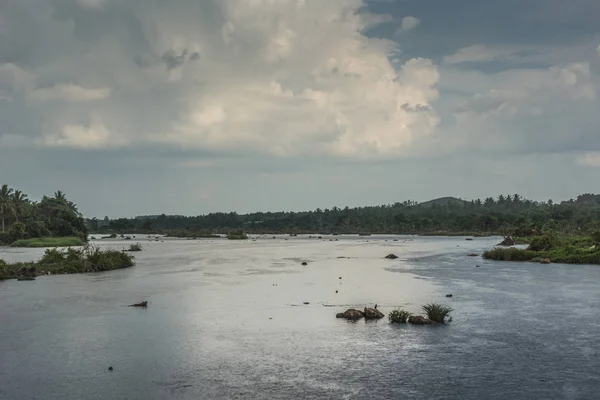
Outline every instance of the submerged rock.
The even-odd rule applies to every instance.
[[[349,309],[345,311],[346,312],[336,314],[336,318],[343,318],[349,320],[358,320],[364,317],[364,313],[360,311],[355,309]]]
[[[129,306],[131,307],[147,307],[147,301],[143,301],[139,303],[136,303]]]
[[[302,262],[301,265],[303,266],[307,266],[308,265],[307,262]]]
[[[31,281],[35,280],[35,277],[33,276],[22,276],[17,278],[18,281]]]
[[[471,253],[467,255],[470,257],[475,257],[480,256],[476,253]]]
[[[376,319],[380,319],[384,317],[384,314],[375,308],[367,308],[365,307],[363,312],[365,319],[369,320]]]
[[[392,253],[390,254],[389,254],[384,258],[387,259],[396,259],[399,257]]]
[[[453,297],[453,295],[451,294],[447,294],[446,297],[449,298]]]
[[[418,325],[430,325],[437,324],[437,323],[426,318],[422,316],[410,316],[407,321],[409,324]]]

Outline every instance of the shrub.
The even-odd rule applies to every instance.
[[[448,315],[454,310],[447,306],[441,304],[435,303],[430,303],[421,307],[426,314],[428,318],[432,321],[440,323],[446,323],[446,318],[448,318],[448,322],[451,322],[452,318]]]
[[[390,323],[406,323],[408,319],[412,314],[409,312],[403,309],[396,309],[392,311],[391,311],[388,316]]]
[[[541,236],[534,237],[531,241],[527,250],[536,251],[547,251],[557,247],[561,246],[561,242],[558,236],[554,234],[549,233]]]
[[[600,245],[600,230],[595,230],[597,231],[592,232],[591,236],[594,243],[598,245],[599,243]]]
[[[137,242],[139,243],[132,244],[129,246],[129,250],[127,251],[133,252],[138,251],[142,251],[143,247],[142,247],[141,243]]]
[[[243,231],[239,230],[240,231],[231,231],[227,234],[227,238],[230,240],[241,240],[248,239],[248,237]]]
[[[539,252],[521,249],[511,248],[496,248],[489,251],[484,252],[483,257],[486,259],[498,260],[503,261],[530,261],[535,258],[539,256]]]
[[[42,257],[39,261],[39,264],[58,264],[65,261],[65,253],[62,251],[54,248],[52,249],[47,249]]]

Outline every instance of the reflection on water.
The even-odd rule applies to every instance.
[[[274,399],[511,398],[525,399],[540,398],[591,399],[597,397],[599,361],[598,320],[600,267],[493,263],[465,255],[490,247],[498,239],[416,238],[395,240],[389,237],[334,237],[339,241],[269,236],[252,241],[187,240],[143,241],[144,251],[136,254],[136,267],[99,274],[42,277],[32,282],[0,281],[0,368],[2,372],[1,399],[201,399],[231,398]],[[392,326],[385,320],[353,323],[335,318],[335,314],[347,308],[378,304],[384,313],[400,305],[416,313],[422,304],[438,300],[456,308],[452,325],[439,327]],[[9,261],[27,261],[41,256],[43,249],[1,249],[0,257]],[[146,299],[150,302],[147,310],[125,306]],[[123,248],[128,242],[101,242],[101,246]],[[391,252],[401,257],[395,261],[382,259]]]

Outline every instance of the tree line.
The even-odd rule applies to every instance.
[[[39,202],[30,200],[26,194],[19,190],[14,189],[5,184],[0,187],[0,244],[9,244],[17,240],[44,237],[56,237],[75,236],[87,241],[87,226],[85,220],[75,204],[67,199],[65,194],[59,190],[55,192],[53,197],[43,196]]]
[[[585,234],[600,229],[600,194],[583,194],[574,199],[557,204],[550,200],[545,202],[533,201],[514,194],[467,201],[455,198],[443,198],[421,203],[406,201],[386,205],[365,207],[320,209],[302,212],[259,212],[247,214],[227,213],[212,213],[193,217],[161,215],[114,219],[100,219],[94,218],[87,220],[88,229],[93,232],[128,233],[166,233],[174,231],[201,232],[227,232],[233,230],[242,230],[248,233],[339,233],[432,234],[510,234],[518,236],[531,236],[550,231],[568,234]]]

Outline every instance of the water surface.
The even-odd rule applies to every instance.
[[[208,240],[140,240],[144,246],[133,268],[97,274],[39,277],[35,282],[0,281],[0,399],[205,399],[228,398],[276,399],[380,399],[403,398],[477,399],[490,398],[525,399],[596,399],[600,381],[599,333],[600,271],[599,267],[487,262],[467,255],[491,247],[498,239],[387,237],[324,237],[320,239],[269,237],[246,241]],[[377,303],[383,312],[401,306],[418,313],[421,304],[432,301],[444,302],[455,308],[453,323],[440,327],[391,326],[386,320],[352,323],[334,318],[338,311]],[[0,248],[0,257],[10,262],[37,259],[44,250]],[[100,241],[102,247],[123,248],[130,244],[125,241]],[[148,310],[125,307],[140,300],[149,300]],[[390,251],[401,257],[395,261],[382,259]]]

